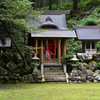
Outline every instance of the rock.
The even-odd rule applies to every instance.
[[[95,61],[91,61],[89,64],[89,69],[93,71],[94,72],[97,68],[97,63]]]
[[[83,82],[86,82],[86,76],[82,76],[81,79]]]
[[[88,76],[92,76],[93,74],[94,73],[90,70],[87,70],[87,74]]]
[[[87,83],[90,83],[89,79],[88,81],[87,79]]]
[[[91,82],[95,81],[94,80],[94,77],[90,76],[87,76],[87,79]]]
[[[3,76],[8,75],[8,71],[5,69],[1,67],[0,68],[0,75]]]
[[[82,74],[87,74],[87,69],[84,67],[82,67]]]
[[[93,55],[92,53],[93,59],[94,61],[99,62],[100,60],[100,53],[94,53]]]
[[[8,62],[6,65],[7,69],[9,69],[11,71],[16,68],[17,68],[17,65],[12,61]]]
[[[81,62],[87,61],[87,62],[91,60],[92,59],[92,55],[88,53],[77,53],[77,56]]]
[[[83,72],[79,70],[77,71],[79,75],[83,74],[81,73]]]
[[[99,75],[97,73],[93,73],[93,77],[95,77]]]
[[[70,79],[68,83],[71,84],[73,83]]]
[[[72,76],[78,76],[78,71],[75,69],[73,69],[71,73],[72,73]]]
[[[70,78],[71,81],[75,81],[76,77],[75,79],[75,76],[71,76],[71,80]]]
[[[100,75],[99,75],[95,77],[95,80],[100,81]]]
[[[81,77],[86,77],[88,75],[86,74],[81,74]]]
[[[95,73],[100,74],[100,70],[96,70]]]
[[[75,78],[77,81],[81,80],[81,77],[80,76],[76,76]]]
[[[78,81],[73,81],[74,84],[78,83]]]
[[[94,83],[97,83],[99,81],[95,80],[94,79]]]

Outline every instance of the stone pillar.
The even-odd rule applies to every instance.
[[[40,58],[41,62],[40,60],[41,64],[41,74],[43,74],[43,40],[41,40],[41,47]]]

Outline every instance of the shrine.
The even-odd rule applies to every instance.
[[[43,19],[43,22],[45,23],[40,24],[42,23],[38,24],[37,30],[38,29],[46,30],[44,32],[36,33],[32,33],[29,37],[28,41],[28,45],[31,46],[36,47],[36,51],[35,52],[40,55],[41,70],[41,74],[45,73],[44,72],[44,66],[47,65],[53,65],[51,66],[58,65],[62,65],[61,61],[61,57],[62,57],[65,52],[66,54],[66,39],[71,38],[76,38],[76,35],[74,31],[72,30],[68,30],[66,25],[66,21],[65,14],[67,13],[60,11],[48,11],[44,12],[44,13],[40,15]],[[64,73],[67,73],[66,68],[66,64],[63,64]],[[38,47],[41,47],[39,50]]]
[[[82,51],[86,53],[96,53],[97,52],[97,48],[96,45],[99,40],[100,42],[100,26],[79,26],[73,25],[73,28],[76,29],[76,33],[77,37],[78,40],[82,41]]]

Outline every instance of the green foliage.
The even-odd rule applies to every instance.
[[[99,51],[100,53],[100,40],[97,44],[97,51]]]
[[[65,62],[70,61],[70,60],[73,56],[73,54],[80,52],[81,52],[82,48],[82,45],[80,41],[75,41],[75,39],[67,39],[66,44],[66,48],[67,46],[66,51],[67,51],[66,54],[63,55],[62,60]]]
[[[91,19],[87,20],[84,22],[85,27],[86,26],[93,26],[97,25],[97,22],[95,20]]]
[[[73,54],[63,54],[63,57],[61,58],[64,63],[69,62],[67,61],[71,61],[70,60],[73,56]]]
[[[100,62],[97,62],[97,68],[99,68],[100,70]]]
[[[68,54],[69,54],[72,53],[70,54],[81,52],[82,48],[82,42],[80,41],[75,41],[75,39],[67,39],[66,44],[67,49],[66,47],[66,49]]]
[[[25,46],[27,43],[28,34],[26,33],[29,33],[33,31],[33,33],[36,29],[34,28],[37,26],[33,25],[32,25],[31,21],[33,20],[37,20],[37,18],[40,13],[41,12],[34,11],[31,5],[33,3],[28,1],[30,0],[19,0],[21,1],[17,0],[3,0],[1,1],[0,2],[0,20],[1,24],[0,25],[3,27],[0,30],[0,40],[1,38],[3,43],[5,42],[3,42],[5,38],[6,36],[7,38],[8,31],[11,33],[18,46],[20,47],[22,51],[25,51]],[[25,22],[26,21],[30,24],[26,24]],[[13,46],[14,48],[14,45]]]

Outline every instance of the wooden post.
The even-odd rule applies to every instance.
[[[60,54],[61,56],[60,47],[60,39],[58,39],[58,63],[60,63]]]
[[[38,53],[38,48],[37,50],[38,46],[38,39],[36,39],[36,53]]]
[[[63,54],[66,53],[66,39],[64,39],[63,42]]]
[[[41,59],[41,74],[43,74],[43,40],[41,40],[41,51],[40,55]]]
[[[66,52],[66,39],[63,39],[62,41],[62,45],[63,47],[62,46],[63,50],[63,56]],[[65,74],[67,72],[66,63],[63,63],[63,70]]]

